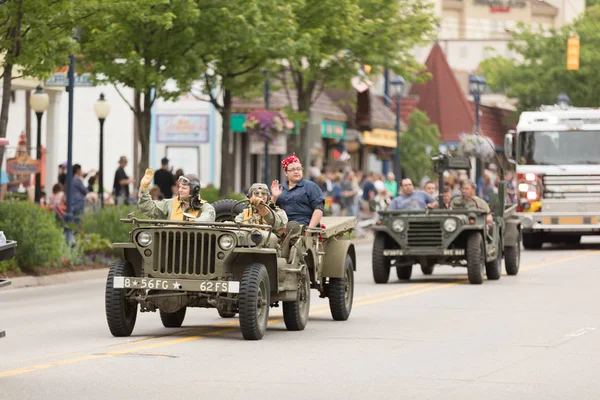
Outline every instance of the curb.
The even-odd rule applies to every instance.
[[[84,271],[80,271],[70,272],[40,276],[31,276],[19,277],[11,279],[11,285],[3,290],[7,290],[30,287],[48,286],[67,283],[106,278],[109,267],[105,268],[102,268]],[[364,244],[372,243],[373,239],[372,237],[365,237],[363,238],[357,238],[352,240],[353,243],[363,245]]]
[[[108,271],[108,267],[106,268],[102,268],[84,271],[79,271],[62,273],[42,276],[31,276],[19,277],[11,279],[11,285],[6,288],[6,290],[21,288],[41,286],[46,286],[97,279],[106,278]]]

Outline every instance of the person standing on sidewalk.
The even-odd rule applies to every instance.
[[[121,156],[119,160],[119,168],[116,170],[113,185],[113,195],[115,199],[115,204],[120,205],[128,203],[130,194],[129,189],[129,184],[134,182],[134,178],[129,178],[124,169],[127,166],[128,162],[127,158],[125,156]]]
[[[172,198],[175,193],[177,192],[176,181],[174,176],[169,169],[169,161],[165,156],[161,161],[161,169],[157,170],[154,175],[155,184],[159,187],[163,197],[166,199]]]

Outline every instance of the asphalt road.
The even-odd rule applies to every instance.
[[[466,270],[438,266],[432,276],[424,277],[416,267],[411,282],[398,282],[393,271],[388,285],[375,285],[371,276],[370,244],[359,244],[354,306],[349,321],[336,322],[331,319],[327,303],[312,290],[311,319],[305,331],[286,332],[279,308],[272,309],[268,334],[260,341],[244,341],[236,326],[238,321],[221,319],[215,310],[190,309],[181,329],[163,328],[157,313],[140,314],[132,338],[112,338],[106,325],[104,310],[104,279],[37,288],[0,290],[0,330],[5,329],[8,336],[0,340],[0,399],[162,399],[167,398],[324,399],[594,399],[600,398],[600,312],[597,287],[600,280],[600,241],[572,248],[556,247],[522,253],[520,274],[473,286],[467,283]]]

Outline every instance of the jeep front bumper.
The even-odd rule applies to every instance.
[[[413,248],[407,249],[383,249],[383,256],[388,256],[392,257],[401,256],[430,256],[434,257],[455,256],[465,256],[465,249],[443,249]]]

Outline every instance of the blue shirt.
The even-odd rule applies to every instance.
[[[312,217],[314,210],[319,209],[323,210],[324,200],[324,196],[322,191],[318,185],[314,182],[302,179],[290,191],[288,183],[279,185],[283,190],[276,203],[278,206],[286,212],[289,221],[295,221],[302,225],[308,226]]]
[[[419,191],[420,192],[414,192],[408,196],[400,195],[392,200],[387,210],[422,210],[426,208],[426,205],[435,201],[435,199],[427,193]]]

